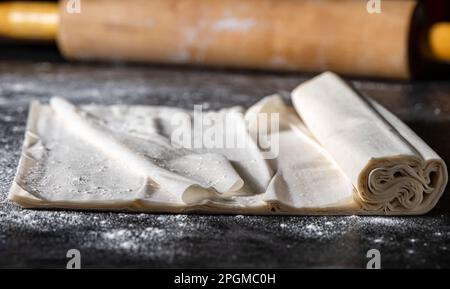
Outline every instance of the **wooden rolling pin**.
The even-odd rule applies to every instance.
[[[367,1],[361,0],[296,1],[292,0],[223,0],[219,1],[201,0],[80,0],[80,14],[71,7],[74,1],[64,0],[58,4],[28,3],[0,4],[0,35],[30,39],[56,39],[60,50],[66,58],[80,60],[123,60],[145,62],[174,63],[280,70],[307,71],[333,70],[339,73],[364,76],[407,78],[411,76],[409,49],[411,25],[416,1],[383,1],[381,13],[370,14],[367,9]],[[435,59],[450,61],[450,23],[442,23],[434,25],[429,34],[429,47]]]

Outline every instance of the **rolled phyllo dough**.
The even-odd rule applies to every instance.
[[[26,208],[52,208],[152,212],[186,212],[248,214],[398,214],[422,214],[432,209],[442,195],[448,179],[446,165],[430,147],[402,122],[370,98],[361,96],[335,74],[327,72],[298,86],[292,93],[293,107],[289,106],[277,95],[265,97],[247,110],[236,107],[201,113],[194,110],[160,106],[94,105],[76,106],[61,98],[52,98],[48,105],[35,101],[31,103],[21,160],[8,198]],[[270,148],[261,145],[260,135],[265,135]],[[212,143],[205,142],[204,136],[211,136]]]
[[[427,212],[436,204],[443,192],[448,178],[446,166],[442,159],[419,137],[408,127],[395,116],[374,101],[360,96],[335,74],[327,72],[299,86],[292,92],[292,100],[294,107],[313,136],[330,155],[355,186],[354,200],[362,206],[363,210],[374,212],[384,212],[390,214],[419,214]]]

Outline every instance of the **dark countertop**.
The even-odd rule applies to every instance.
[[[0,68],[0,267],[50,267],[65,268],[67,250],[74,248],[80,250],[82,267],[118,267],[185,268],[189,267],[228,268],[366,267],[366,251],[373,248],[381,250],[381,267],[417,267],[450,268],[450,195],[448,189],[434,210],[429,215],[414,217],[305,217],[132,214],[61,211],[25,210],[5,200],[18,163],[29,102],[33,97],[44,101],[57,94],[77,103],[100,103],[155,104],[188,107],[201,103],[212,109],[235,105],[249,106],[263,96],[277,92],[286,93],[305,79],[306,75],[227,71],[157,66],[149,67],[70,64],[62,62],[20,62],[2,61]],[[373,97],[405,121],[450,164],[450,81],[407,83],[357,80],[352,82],[357,89]]]

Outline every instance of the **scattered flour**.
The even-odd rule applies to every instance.
[[[267,252],[287,251],[296,263],[289,266],[297,266],[306,250],[323,250],[335,246],[344,254],[366,246],[385,248],[407,255],[405,245],[419,255],[426,246],[426,258],[429,265],[442,263],[443,256],[448,256],[448,241],[450,237],[450,224],[448,215],[436,215],[410,218],[349,216],[345,217],[294,217],[169,215],[77,212],[68,211],[24,210],[13,205],[5,199],[15,173],[20,154],[29,102],[33,98],[43,101],[54,95],[63,95],[75,103],[132,104],[154,105],[163,103],[168,106],[191,107],[195,103],[207,102],[212,109],[237,105],[247,106],[253,103],[255,98],[276,91],[284,92],[295,87],[306,76],[290,75],[231,73],[198,69],[191,74],[182,69],[178,70],[131,67],[111,67],[83,65],[69,66],[65,64],[44,63],[25,66],[2,63],[0,67],[0,143],[0,263],[5,262],[12,264],[21,260],[58,260],[60,252],[73,247],[91,253],[82,257],[94,264],[108,264],[119,258],[113,257],[120,253],[136,262],[140,257],[156,267],[189,265],[206,259],[210,265],[246,266],[247,254],[263,262],[267,260]],[[399,101],[410,94],[414,86],[409,84],[386,84],[379,82],[354,81],[356,87],[375,96],[379,101],[385,99],[386,91],[393,92],[392,97]],[[251,22],[235,23],[229,21],[219,24],[225,29],[240,29],[252,26]],[[418,103],[416,107],[424,118],[437,112],[424,103]],[[405,108],[394,111],[404,117],[409,117]],[[439,117],[447,119],[448,112],[441,107]],[[427,99],[437,99],[441,92],[427,95]],[[225,263],[232,258],[240,262]],[[11,257],[7,252],[14,252],[15,261]],[[425,243],[421,236],[430,236]],[[103,256],[105,261],[97,260],[98,256]],[[408,242],[412,238],[418,241],[413,243]],[[212,250],[215,254],[213,259],[210,254]],[[42,249],[47,255],[43,258]],[[392,255],[387,255],[385,261]]]
[[[381,237],[382,238],[377,238],[372,241],[375,243],[383,243],[384,241],[385,240]]]
[[[244,32],[247,31],[256,25],[256,21],[253,19],[247,19],[229,18],[225,18],[220,20],[213,24],[213,29],[216,30],[236,31],[240,31]]]

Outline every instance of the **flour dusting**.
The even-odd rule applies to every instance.
[[[240,31],[244,32],[248,30],[256,25],[256,21],[253,19],[247,19],[229,18],[225,18],[218,21],[213,24],[213,29],[217,30],[236,31]]]
[[[383,255],[383,267],[448,267],[450,221],[448,214],[440,216],[438,211],[429,216],[407,217],[360,217],[354,216],[334,217],[242,216],[133,214],[89,212],[34,210],[22,209],[5,200],[15,173],[20,154],[29,102],[33,97],[44,101],[55,95],[63,95],[76,103],[129,104],[164,105],[191,108],[196,104],[208,102],[212,110],[234,105],[250,106],[258,97],[278,91],[289,91],[306,76],[297,74],[281,75],[270,73],[249,74],[240,72],[233,73],[198,69],[194,70],[145,67],[75,65],[48,63],[24,64],[20,65],[2,62],[0,66],[0,230],[0,267],[41,267],[46,266],[65,268],[67,250],[73,248],[81,250],[83,267],[125,267],[174,268],[198,266],[210,268],[296,268],[300,266],[320,267],[326,264],[343,267],[356,266],[363,268],[366,262],[365,253],[369,248],[380,248]],[[413,92],[416,84],[385,84],[378,82],[356,81],[357,89],[368,92],[380,101],[387,100],[402,103],[394,112],[409,119],[414,116],[408,113],[408,106],[417,104],[420,119],[428,119],[435,113],[426,100],[439,104],[450,88],[445,84],[427,86],[421,84],[417,94]],[[438,120],[448,121],[448,109],[442,105]]]

